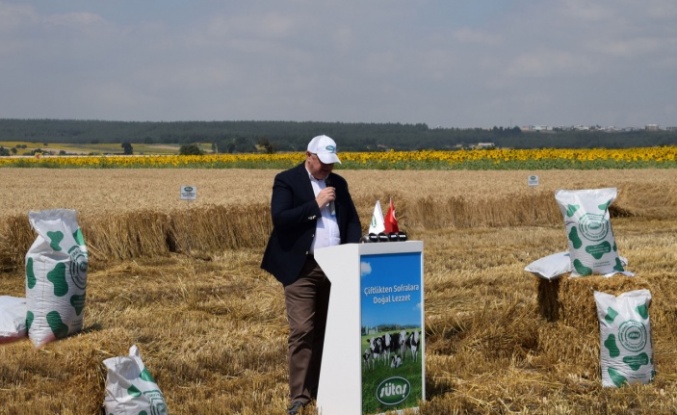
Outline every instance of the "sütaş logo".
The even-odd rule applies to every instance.
[[[590,241],[599,241],[605,238],[609,231],[609,223],[603,215],[591,214],[584,214],[579,220],[579,227],[582,235]]]
[[[407,379],[400,377],[391,377],[381,382],[376,389],[376,397],[379,402],[385,405],[395,405],[404,401],[409,395],[411,391],[411,385]]]
[[[329,145],[325,147],[326,150],[331,153],[336,153],[336,147],[331,145]]]
[[[636,352],[643,350],[647,343],[648,337],[646,327],[641,323],[633,320],[629,320],[622,323],[619,328],[618,337],[621,344],[627,351]]]
[[[88,266],[88,258],[86,250],[82,250],[80,246],[75,245],[69,249],[70,263],[70,275],[73,282],[78,288],[84,290],[86,286],[86,278]]]

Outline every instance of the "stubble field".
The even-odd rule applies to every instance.
[[[677,169],[576,171],[337,171],[349,180],[365,231],[376,199],[385,204],[392,195],[401,226],[412,239],[424,241],[426,376],[427,401],[421,404],[420,414],[665,414],[677,412],[677,283]],[[270,228],[268,205],[275,170],[153,170],[18,169],[0,168],[0,295],[25,296],[23,258],[35,236],[27,222],[27,211],[67,207],[77,211],[90,254],[84,332],[36,349],[28,339],[0,346],[0,414],[99,414],[105,393],[103,359],[124,355],[134,343],[165,396],[170,414],[283,414],[287,404],[285,349],[287,329],[281,285],[257,266]],[[549,287],[522,269],[531,261],[566,249],[566,236],[554,196],[555,189],[618,187],[619,194],[611,213],[618,248],[637,277],[565,279]],[[592,295],[594,289],[615,293],[649,287],[654,298],[650,309],[656,378],[653,383],[613,389],[600,387],[599,334]],[[189,203],[178,199],[180,185],[196,185],[198,200]],[[540,186],[527,187],[527,176],[538,174]],[[544,294],[558,300],[544,307]]]

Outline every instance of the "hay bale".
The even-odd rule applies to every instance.
[[[560,308],[559,295],[560,283],[560,279],[548,279],[538,278],[537,298],[538,308],[540,315],[550,322],[553,322],[559,320]]]
[[[550,281],[539,278],[538,287],[538,304],[541,315],[552,324],[541,325],[539,329],[539,343],[542,353],[537,362],[545,367],[557,367],[557,371],[564,373],[577,383],[583,382],[587,387],[600,381],[600,330],[597,314],[597,308],[593,293],[599,291],[615,295],[639,289],[649,288],[649,284],[645,279],[637,277],[628,277],[621,274],[608,278],[599,275],[586,277],[571,277],[567,274],[556,280]]]
[[[143,256],[160,256],[169,254],[166,238],[170,228],[170,218],[168,214],[154,210],[138,210],[111,216],[83,215],[82,220],[82,227],[85,239],[90,250],[90,256],[99,261],[114,260],[122,260],[136,258]]]
[[[174,211],[171,216],[170,235],[174,245],[173,249],[179,252],[188,252],[191,248],[203,252],[212,252],[227,249],[256,248],[264,246],[271,231],[272,225],[269,206],[264,203],[244,206],[232,206],[210,205],[203,206],[187,211]]]
[[[31,226],[27,215],[15,215],[4,218],[0,226],[0,271],[11,271],[16,269],[24,263],[26,252],[32,244],[35,239],[36,234]]]
[[[559,287],[559,295],[560,315],[563,324],[576,328],[580,331],[598,333],[599,329],[596,306],[593,294],[594,290],[615,295],[619,295],[625,292],[641,289],[651,289],[650,285],[645,279],[638,277],[628,277],[621,274],[608,278],[601,276],[592,276],[576,278],[563,277]]]

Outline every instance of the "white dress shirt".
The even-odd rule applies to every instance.
[[[310,249],[310,253],[314,253],[316,248],[322,248],[341,244],[340,243],[340,234],[335,212],[331,212],[328,204],[320,208],[321,212],[321,216],[316,223],[316,230],[314,239]],[[322,189],[326,188],[326,184],[325,180],[321,180],[315,179],[309,172],[309,176],[314,193],[316,197]]]

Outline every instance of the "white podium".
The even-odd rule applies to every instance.
[[[418,402],[425,399],[423,268],[423,243],[418,241],[347,244],[316,250],[315,258],[331,282],[331,290],[320,380],[317,401],[318,412],[322,415],[352,415],[373,414],[418,407]]]

